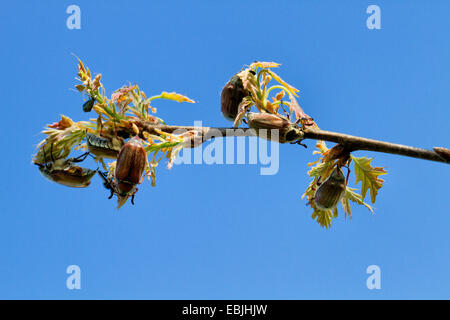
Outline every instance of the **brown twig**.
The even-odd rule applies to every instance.
[[[307,139],[322,140],[341,144],[348,152],[363,150],[387,153],[428,160],[446,163],[450,163],[450,150],[445,148],[439,147],[434,148],[434,150],[430,150],[403,145],[360,137],[335,132],[306,128],[303,132],[303,139]],[[137,126],[143,131],[154,134],[155,128],[165,132],[172,133],[176,131],[183,131],[196,130],[202,132],[205,142],[215,136],[225,136],[229,137],[236,136],[257,136],[260,131],[248,128],[219,128],[207,127],[179,126],[157,125],[136,119]]]
[[[308,129],[304,131],[304,139],[312,139],[321,140],[338,143],[342,145],[350,152],[360,150],[365,150],[386,153],[401,155],[411,157],[439,162],[450,163],[450,158],[446,158],[433,150],[430,150],[392,143],[360,137],[339,133],[322,130],[310,130]],[[440,150],[446,150],[450,153],[450,150],[443,148],[436,148]]]

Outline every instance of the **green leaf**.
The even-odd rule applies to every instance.
[[[165,148],[171,148],[176,146],[180,144],[181,142],[182,141],[178,141],[176,142],[164,142],[152,145],[145,147],[146,152],[149,152],[158,151]]]
[[[333,218],[333,212],[330,210],[321,210],[317,209],[313,211],[312,218],[316,220],[319,224],[321,226],[326,228],[327,230],[330,226],[331,228],[331,222]]]
[[[268,73],[279,83],[283,86],[292,94],[297,97],[298,97],[297,92],[299,92],[299,90],[285,82],[281,77],[271,70],[268,70]]]
[[[364,200],[368,190],[370,188],[371,202],[375,203],[376,198],[378,191],[382,186],[384,181],[377,176],[382,175],[388,173],[381,167],[372,167],[370,163],[374,159],[363,157],[358,157],[350,156],[354,162],[354,167],[356,180],[355,183],[356,185],[360,181],[362,182],[361,189],[362,200]]]
[[[179,94],[175,92],[170,92],[170,93],[163,91],[159,97],[159,98],[171,100],[176,101],[181,103],[182,102],[194,103],[196,102],[192,100],[186,96]],[[152,98],[149,98],[152,100],[153,96]]]
[[[355,189],[347,186],[344,194],[341,200],[341,204],[344,210],[345,214],[351,217],[351,207],[349,201],[351,201],[364,206],[373,214],[373,210],[371,206],[362,201],[362,199],[361,195],[353,191],[357,189]]]
[[[328,177],[328,176],[331,172],[334,165],[334,161],[330,161],[328,162],[322,162],[313,167],[309,172],[308,170],[308,175],[312,177],[317,177],[322,176],[322,181]]]

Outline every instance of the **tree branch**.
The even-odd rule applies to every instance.
[[[360,137],[334,132],[307,128],[303,130],[303,135],[302,139],[307,139],[322,140],[341,144],[348,152],[363,150],[394,154],[410,157],[446,163],[450,163],[450,150],[442,147],[436,147],[430,150],[403,145]],[[156,133],[155,129],[170,133],[184,131],[196,130],[202,133],[204,142],[214,137],[221,136],[235,137],[233,136],[259,136],[259,130],[248,128],[223,128],[205,127],[183,126],[173,126],[154,124],[136,119],[136,124],[141,130],[152,134]]]
[[[308,129],[304,131],[304,139],[314,139],[328,141],[338,143],[350,152],[360,150],[365,150],[386,153],[401,155],[411,157],[439,162],[450,163],[450,150],[440,147],[430,150],[403,145],[360,137],[339,133],[321,130],[310,130]]]

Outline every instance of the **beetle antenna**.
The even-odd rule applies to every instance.
[[[133,206],[134,204],[134,199],[135,195],[133,194],[131,197],[131,202]]]

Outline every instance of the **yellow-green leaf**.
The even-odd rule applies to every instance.
[[[299,92],[299,90],[285,82],[283,79],[274,72],[270,70],[268,70],[268,72],[275,80],[281,84],[292,94],[297,97],[298,97],[297,92]]]
[[[79,84],[75,86],[79,92],[85,91],[84,90],[85,88],[86,87],[80,84]]]
[[[319,225],[328,229],[330,226],[331,228],[331,224],[333,217],[333,212],[330,210],[321,210],[317,209],[313,211],[312,218],[316,220],[319,224]]]
[[[194,103],[196,102],[187,97],[183,95],[179,94],[175,92],[169,92],[171,93],[166,92],[162,92],[160,98],[172,100],[182,103],[183,102]]]
[[[362,201],[362,199],[361,195],[353,191],[357,189],[355,189],[347,186],[344,194],[341,200],[341,204],[343,208],[345,213],[349,215],[350,218],[351,216],[351,207],[349,201],[351,201],[364,206],[373,214],[374,213],[372,207],[366,203]]]
[[[376,197],[380,188],[381,188],[384,181],[377,176],[382,175],[387,173],[383,168],[379,167],[372,167],[370,163],[374,159],[363,157],[355,157],[353,156],[351,157],[354,162],[354,167],[356,180],[355,183],[356,185],[360,181],[362,182],[361,189],[362,200],[364,200],[367,193],[368,189],[370,189],[371,202],[375,204]]]
[[[250,69],[257,67],[266,68],[268,68],[279,67],[281,64],[274,62],[262,62],[256,61],[258,62],[255,62],[250,65]]]
[[[334,162],[332,161],[328,162],[322,162],[318,164],[309,171],[308,170],[308,175],[312,177],[316,177],[321,176],[322,178],[322,180],[324,180],[328,177],[332,170],[334,166]]]

